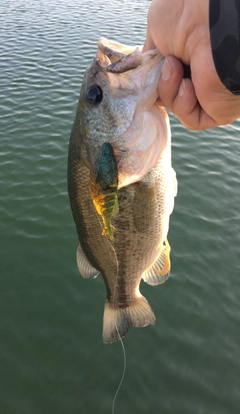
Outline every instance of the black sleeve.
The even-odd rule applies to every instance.
[[[209,13],[210,35],[213,58],[217,73],[223,84],[234,94],[240,94],[240,0],[209,0]]]

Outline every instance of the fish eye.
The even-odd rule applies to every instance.
[[[88,102],[93,105],[99,104],[102,100],[103,96],[102,89],[97,85],[91,85],[87,90],[87,92],[86,97]]]

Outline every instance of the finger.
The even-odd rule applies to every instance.
[[[162,72],[159,80],[158,87],[158,92],[159,98],[163,105],[168,109],[173,112],[173,107],[172,107],[174,100],[177,96],[182,78],[183,78],[184,72],[183,66],[180,60],[172,56],[165,57],[165,59]]]
[[[182,79],[179,88],[178,92],[176,96],[171,105],[172,111],[187,128],[196,130],[212,128],[218,125],[213,118],[208,115],[201,106],[197,98],[195,91],[194,86],[191,79]]]
[[[143,53],[149,50],[153,50],[157,48],[156,47],[153,41],[150,37],[147,37],[145,43],[143,47],[142,52]]]
[[[217,124],[201,107],[196,96],[195,90],[191,79],[183,79],[184,71],[182,63],[176,58],[172,56],[168,56],[165,60],[163,70],[158,83],[158,89],[159,99],[162,105],[175,114],[184,125],[189,129],[205,129],[215,127]]]
[[[156,46],[149,32],[149,29],[147,29],[147,36],[143,47],[142,52],[143,53],[149,50],[153,50],[156,49]]]

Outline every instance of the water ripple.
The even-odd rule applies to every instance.
[[[68,142],[84,71],[96,53],[98,36],[104,36],[129,44],[142,44],[145,39],[147,12],[150,2],[146,0],[78,1],[69,0],[49,1],[2,0],[0,6],[0,46],[1,130],[0,153],[1,164],[0,181],[1,262],[0,302],[2,337],[0,346],[2,378],[0,393],[3,414],[83,413],[108,412],[121,374],[122,356],[117,345],[112,347],[103,346],[101,342],[102,309],[105,298],[105,288],[100,277],[92,282],[81,279],[75,264],[76,235],[68,200],[66,177]],[[148,298],[157,316],[156,326],[140,330],[134,328],[125,339],[128,358],[128,372],[118,403],[118,412],[200,413],[237,414],[239,410],[238,380],[240,369],[239,349],[240,293],[239,273],[240,217],[239,120],[231,125],[207,131],[189,132],[171,115],[173,165],[177,173],[179,189],[171,219],[169,238],[172,249],[172,268],[170,280],[164,285],[154,289],[143,283],[141,289]]]

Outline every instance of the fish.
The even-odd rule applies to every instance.
[[[167,239],[169,227],[169,219],[174,207],[174,198],[177,193],[177,178],[171,162],[171,133],[168,115],[164,109],[158,102],[157,84],[165,60],[158,50],[142,51],[142,46],[129,46],[101,37],[98,41],[98,47],[96,55],[84,74],[75,118],[70,136],[68,156],[68,191],[71,208],[78,236],[78,244],[76,258],[78,269],[83,278],[94,279],[101,273],[106,287],[106,300],[104,305],[102,335],[103,343],[112,343],[124,337],[131,327],[144,327],[155,323],[156,317],[148,301],[140,292],[140,284],[142,280],[153,286],[163,283],[170,275],[170,246]]]

